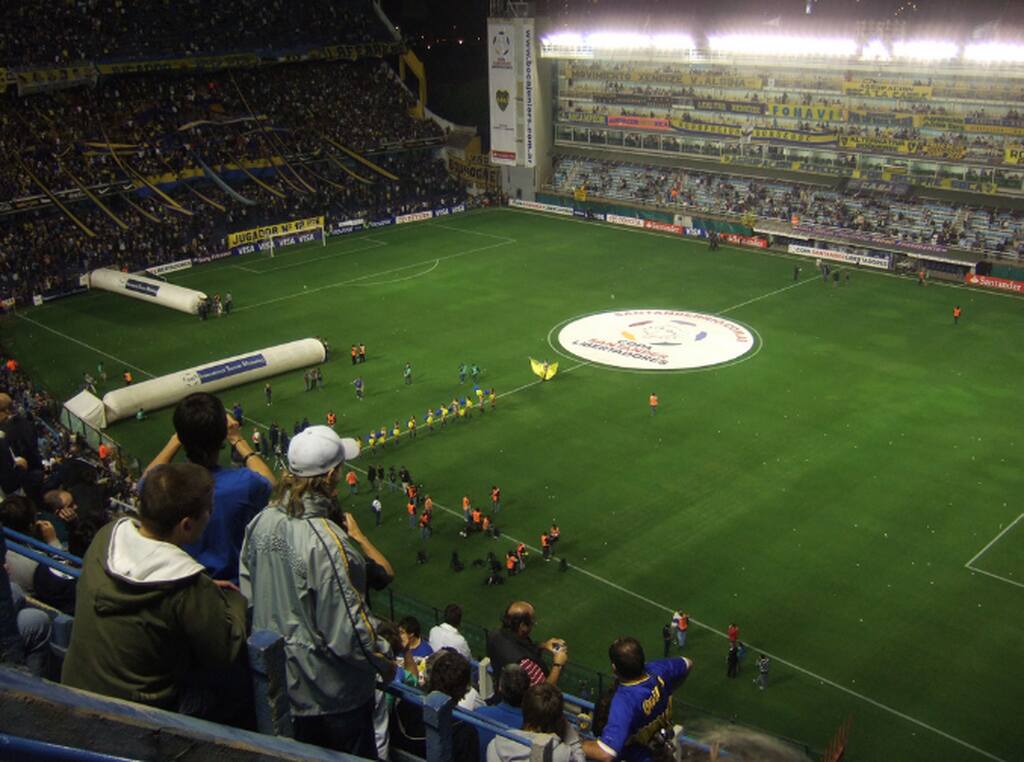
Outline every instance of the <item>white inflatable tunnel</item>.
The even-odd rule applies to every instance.
[[[175,404],[191,393],[201,391],[213,393],[294,370],[322,363],[327,355],[323,345],[318,339],[308,338],[219,360],[121,388],[107,393],[103,398],[106,424],[135,415],[140,408],[147,412]]]
[[[159,305],[191,314],[198,314],[199,304],[208,298],[205,293],[141,275],[125,273],[117,270],[102,268],[90,272],[87,277],[89,287],[108,291]]]
[[[86,390],[84,390],[66,402],[64,406],[75,416],[84,421],[94,429],[101,429],[106,427],[106,411],[102,400]]]

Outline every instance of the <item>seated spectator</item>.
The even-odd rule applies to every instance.
[[[607,762],[620,758],[647,762],[652,759],[651,742],[662,730],[672,730],[672,694],[684,682],[692,668],[692,661],[684,657],[674,657],[646,663],[643,648],[635,638],[621,636],[609,646],[609,655],[615,682],[604,702],[607,707],[607,719],[600,718],[595,710],[594,729],[598,736],[597,740],[583,740],[583,749],[587,758]]]
[[[449,696],[457,702],[461,701],[470,689],[471,671],[469,662],[460,654],[446,649],[435,654],[428,659],[426,682],[423,689],[427,693],[438,691]],[[426,757],[426,731],[423,718],[423,708],[419,703],[407,700],[399,700],[392,713],[393,747],[421,757]],[[479,740],[475,727],[454,717],[452,727],[452,759],[462,762],[476,762],[479,758]]]
[[[24,667],[37,677],[50,677],[50,641],[51,627],[49,618],[44,611],[24,607],[24,596],[18,586],[10,582],[6,569],[7,549],[5,537],[0,526],[0,664],[17,667]]]
[[[199,392],[190,395],[178,404],[173,417],[175,433],[143,473],[143,482],[154,467],[171,462],[180,448],[184,447],[188,460],[209,470],[214,481],[214,510],[210,523],[198,539],[184,549],[204,566],[205,570],[214,579],[238,583],[238,558],[246,525],[266,506],[276,479],[261,455],[249,445],[235,420],[227,414],[220,399],[210,394]],[[222,468],[218,462],[225,440],[242,461],[241,468]]]
[[[214,482],[208,470],[193,464],[168,464],[152,468],[143,486],[138,521],[124,517],[101,529],[84,557],[78,588],[75,622],[68,654],[63,665],[62,682],[73,687],[166,709],[175,709],[184,698],[183,682],[191,671],[228,668],[245,650],[245,599],[235,590],[217,585],[182,547],[199,539],[209,521],[213,505]]]
[[[353,439],[342,439],[328,426],[311,426],[292,438],[288,451],[288,472],[276,486],[270,505],[252,520],[245,531],[240,560],[240,586],[249,602],[254,629],[267,629],[283,635],[287,657],[288,687],[296,739],[364,757],[376,756],[373,716],[377,678],[390,683],[396,667],[387,655],[388,645],[378,638],[362,593],[366,586],[366,562],[359,546],[373,548],[352,515],[336,516],[337,485],[346,460],[358,456],[359,446]]]
[[[475,711],[480,717],[497,722],[512,728],[520,728],[523,724],[522,704],[524,695],[531,684],[526,673],[519,664],[505,664],[498,676],[496,698],[500,699],[498,703],[479,708]],[[496,735],[492,731],[478,729],[481,759],[486,757],[487,747]]]
[[[539,746],[543,749],[541,758],[553,762],[582,762],[586,759],[581,747],[581,740],[575,727],[567,722],[563,712],[564,704],[561,692],[557,687],[546,683],[538,683],[527,690],[522,701],[522,726],[521,735],[531,741],[531,746],[497,735],[487,748],[487,762],[528,762],[533,759],[533,746]]]
[[[508,663],[519,664],[525,670],[532,684],[545,681],[555,686],[568,659],[568,650],[564,640],[557,638],[551,638],[537,645],[529,638],[535,622],[534,607],[526,601],[516,601],[509,605],[503,616],[501,628],[492,632],[488,638],[487,653],[494,671],[499,673]],[[552,666],[549,671],[543,660],[544,651],[552,654]]]
[[[444,622],[431,628],[428,639],[432,651],[438,651],[444,648],[449,648],[463,655],[467,660],[472,661],[472,655],[468,643],[463,635],[458,630],[462,617],[462,608],[458,604],[452,603],[446,606],[444,612]]]
[[[421,626],[419,621],[416,617],[410,616],[405,616],[398,623],[399,631],[402,638],[403,647],[411,651],[412,655],[419,660],[425,659],[435,652],[429,643],[421,638]]]
[[[75,579],[18,553],[8,552],[7,565],[12,582],[21,588],[24,594],[34,596],[42,602],[73,615],[75,598]],[[54,528],[50,522],[37,519],[35,507],[28,498],[17,495],[10,495],[0,505],[0,523],[10,529],[32,537],[55,548],[61,547]]]

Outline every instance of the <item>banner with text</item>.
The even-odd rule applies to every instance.
[[[538,202],[528,201],[517,199],[509,199],[509,206],[511,207],[549,213],[564,216],[573,216],[573,208]]]
[[[804,104],[783,102],[768,102],[767,107],[767,114],[772,117],[783,118],[792,118],[817,122],[847,122],[847,110],[834,105],[817,103]]]
[[[610,213],[605,215],[606,222],[613,224],[632,227],[643,228],[644,226],[644,220],[639,218]]]
[[[860,265],[877,269],[890,270],[891,256],[877,256],[839,251],[794,244],[788,246],[788,253],[802,256]]]
[[[283,235],[302,232],[317,228],[322,228],[324,224],[324,216],[315,217],[275,224],[237,232],[229,234],[227,239],[228,247],[233,248],[242,244],[251,243]]]
[[[693,100],[693,108],[697,110],[715,111],[724,112],[757,115],[761,115],[765,113],[765,104],[746,101],[718,100],[719,99],[702,99],[698,98]]]
[[[516,63],[515,28],[513,24],[488,21],[488,34],[489,76],[491,159],[494,164],[517,165],[517,146],[518,134],[516,112]]]
[[[668,119],[660,118],[616,115],[618,116],[607,116],[607,126],[612,127],[634,128],[638,129],[664,131],[671,131],[671,126]]]
[[[965,282],[969,285],[1006,291],[1014,293],[1019,293],[1024,294],[1024,281],[1020,281],[968,273],[965,277]]]
[[[538,76],[535,56],[537,52],[535,34],[534,20],[530,18],[523,21],[523,64],[522,68],[524,111],[524,167],[536,167],[536,115],[538,103]]]
[[[870,79],[843,81],[842,90],[845,95],[855,95],[867,97],[909,100],[924,100],[932,98],[933,90],[932,86]]]

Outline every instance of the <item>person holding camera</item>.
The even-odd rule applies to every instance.
[[[178,404],[173,415],[175,434],[147,467],[140,482],[140,492],[146,477],[156,466],[171,463],[180,449],[184,448],[187,460],[209,470],[214,480],[214,511],[201,537],[186,546],[185,550],[203,566],[209,576],[215,580],[238,584],[238,558],[245,526],[267,505],[276,478],[260,453],[251,447],[241,430],[240,421],[227,413],[221,399],[211,394],[200,392],[189,395]],[[242,463],[242,468],[222,468],[218,461],[225,442]]]
[[[373,562],[391,572],[390,565],[364,535],[352,514],[337,515],[338,487],[345,463],[359,454],[358,442],[341,438],[328,426],[309,426],[292,439],[288,452],[288,473],[282,476],[267,507],[246,527],[240,562],[240,585],[251,609],[253,630],[266,629],[281,634],[285,640],[289,692],[296,739],[363,757],[376,757],[373,717],[377,676],[389,683],[395,674],[395,663],[386,656],[386,645],[378,637],[364,596]]]
[[[499,673],[506,664],[512,663],[519,664],[526,672],[532,685],[545,682],[556,686],[568,658],[568,649],[565,641],[559,638],[551,638],[536,645],[529,636],[536,622],[534,607],[526,601],[515,601],[508,606],[502,619],[502,627],[490,634],[487,644],[487,653],[495,673]],[[550,669],[546,667],[543,657],[544,652],[551,654],[552,664]]]

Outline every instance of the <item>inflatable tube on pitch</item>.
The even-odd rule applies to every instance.
[[[205,293],[140,275],[124,273],[117,270],[102,268],[90,272],[88,276],[88,285],[92,288],[104,290],[157,304],[161,306],[193,314],[198,314],[199,304],[208,297]]]
[[[140,408],[149,411],[175,404],[191,393],[200,391],[213,393],[283,373],[321,363],[325,360],[326,354],[323,344],[317,339],[307,338],[212,362],[128,386],[109,392],[103,397],[107,424],[135,415]]]

